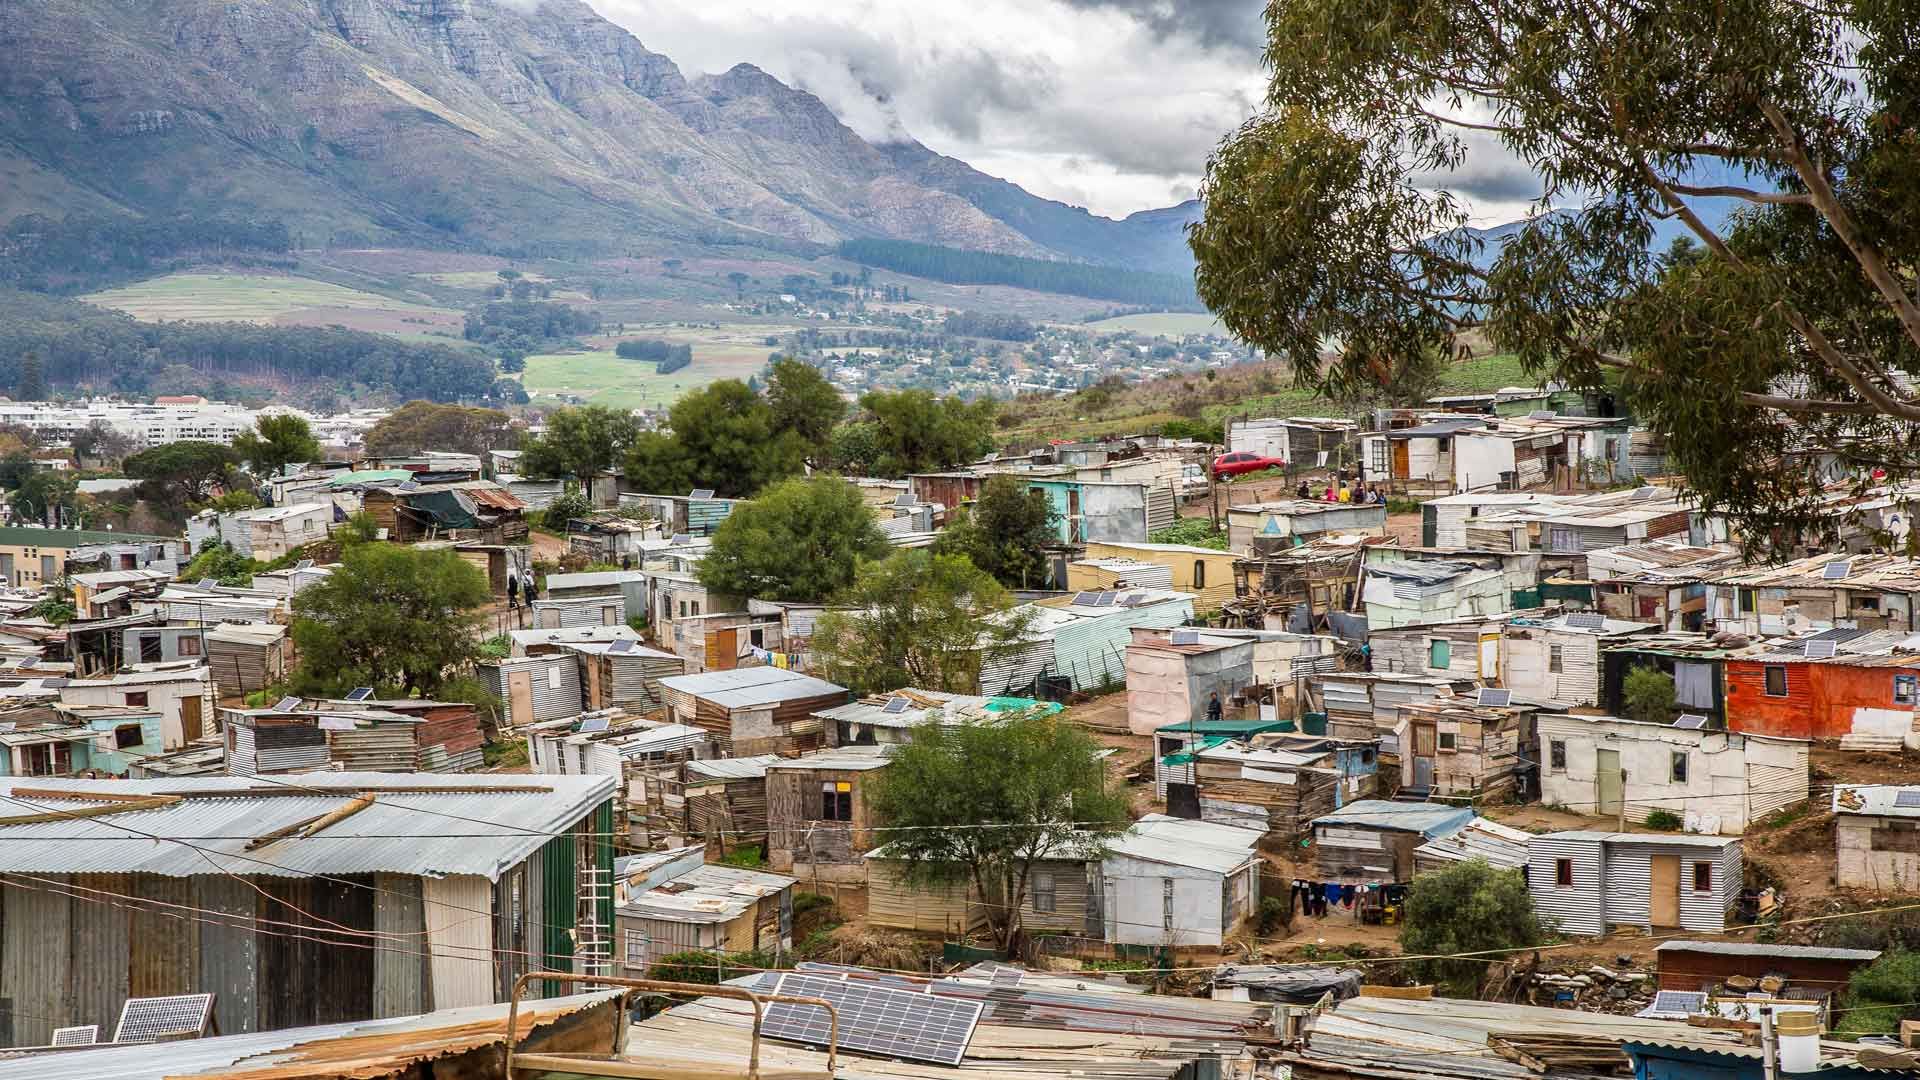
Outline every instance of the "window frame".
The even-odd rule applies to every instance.
[[[1548,668],[1549,673],[1559,674],[1564,672],[1564,644],[1550,643],[1549,647]]]
[[[201,642],[198,635],[181,635],[176,640],[176,654],[182,657],[192,656],[197,657],[202,655]]]
[[[1892,700],[1895,705],[1913,705],[1920,702],[1920,676],[1896,674],[1893,678]]]
[[[1575,888],[1574,860],[1569,857],[1560,857],[1555,860],[1555,888]]]
[[[818,815],[812,820],[852,823],[852,786],[849,782],[821,781],[820,799],[816,805]]]
[[[1681,784],[1689,783],[1690,771],[1690,754],[1684,750],[1676,750],[1671,752],[1669,773],[1671,782]]]
[[[1439,637],[1428,638],[1427,647],[1427,655],[1428,667],[1440,670],[1450,670],[1451,660],[1451,647],[1452,643],[1450,639]],[[1436,656],[1444,652],[1444,662],[1436,662]]]
[[[1713,862],[1709,860],[1694,860],[1691,865],[1692,881],[1692,891],[1696,893],[1711,893],[1713,889]],[[1705,884],[1701,884],[1704,878]]]
[[[124,693],[124,706],[132,708],[150,708],[150,693],[146,691],[129,691]]]
[[[1548,739],[1548,766],[1550,771],[1563,772],[1567,770],[1567,744],[1565,739]]]
[[[1773,698],[1790,698],[1790,681],[1787,666],[1783,664],[1763,665],[1762,696]],[[1778,692],[1773,689],[1774,679],[1777,672],[1780,688]]]
[[[1194,559],[1192,582],[1194,588],[1203,590],[1206,586],[1206,564],[1205,559]]]
[[[137,748],[145,743],[145,732],[143,726],[137,723],[116,725],[112,730],[113,743],[115,751],[122,751]],[[127,741],[129,732],[133,741]]]
[[[1436,748],[1438,752],[1447,753],[1454,753],[1458,751],[1458,732],[1437,731]]]
[[[1057,884],[1056,875],[1051,871],[1035,870],[1029,892],[1030,902],[1034,912],[1051,914],[1057,912]]]

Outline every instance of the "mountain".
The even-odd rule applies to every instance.
[[[576,0],[60,0],[0,6],[0,219],[27,212],[253,215],[280,218],[305,243],[424,243],[543,254],[600,254],[660,243],[745,244],[802,251],[866,235],[1029,257],[1083,259],[1158,271],[1190,267],[1177,227],[1196,213],[1191,204],[1115,222],[1035,195],[914,143],[878,146],[859,138],[823,102],[747,64],[697,79]]]

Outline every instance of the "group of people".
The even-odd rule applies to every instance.
[[[510,568],[507,573],[507,597],[509,610],[518,610],[523,593],[528,606],[538,598],[538,584],[531,571],[524,572]]]
[[[1343,478],[1328,482],[1321,499],[1326,502],[1351,503],[1368,505],[1385,504],[1388,496],[1376,486],[1371,486],[1358,482],[1350,483]],[[1313,499],[1312,490],[1308,482],[1302,479],[1296,490],[1296,497],[1303,500]]]

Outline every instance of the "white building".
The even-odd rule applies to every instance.
[[[1260,831],[1154,814],[1141,819],[1123,835],[1110,843],[1101,866],[1106,940],[1113,943],[1154,946],[1218,946],[1258,905],[1260,857],[1254,847],[1263,835]]]
[[[1654,810],[1678,816],[1689,833],[1738,834],[1754,821],[1806,799],[1809,793],[1809,745],[1808,741],[1649,723],[1629,719],[1540,713],[1535,720],[1541,748],[1541,802],[1585,814],[1611,818],[1623,812],[1628,824],[1641,825]]]

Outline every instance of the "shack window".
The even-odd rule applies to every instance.
[[[1737,609],[1740,614],[1752,614],[1756,609],[1755,590],[1748,588],[1737,589]]]
[[[140,692],[128,692],[124,694],[124,705],[131,707],[147,707],[149,703],[149,692],[142,691]]]
[[[1032,889],[1032,904],[1035,912],[1050,913],[1056,911],[1056,885],[1054,873],[1036,871],[1033,878]]]
[[[1564,740],[1549,740],[1549,755],[1550,767],[1557,771],[1565,771],[1567,764],[1566,744]]]
[[[1375,476],[1384,476],[1388,473],[1387,460],[1388,447],[1386,439],[1369,440],[1369,473]]]
[[[1787,669],[1782,665],[1771,665],[1764,668],[1764,692],[1766,696],[1777,697],[1788,697]]]
[[[1920,682],[1914,675],[1894,675],[1893,680],[1893,698],[1896,704],[1913,705],[1920,696]]]
[[[1557,887],[1572,887],[1574,883],[1573,862],[1572,858],[1561,858],[1556,860],[1555,867],[1555,881]]]
[[[1437,452],[1441,454],[1445,454],[1450,452],[1451,444],[1450,438],[1444,437],[1440,437],[1435,440]]]
[[[1675,783],[1686,783],[1688,778],[1688,754],[1684,751],[1676,751],[1671,753],[1670,775],[1671,781]]]
[[[183,636],[177,639],[178,654],[183,657],[201,655],[201,646],[200,639],[196,636]]]
[[[1163,929],[1172,930],[1174,926],[1174,881],[1170,878],[1163,878]]]
[[[699,600],[691,601],[691,614],[698,617],[701,613],[701,603]]]
[[[1878,611],[1880,607],[1880,598],[1876,596],[1854,596],[1854,606],[1861,610]]]
[[[141,726],[137,724],[115,726],[114,732],[115,747],[119,750],[125,750],[140,746],[144,740]]]
[[[1549,660],[1549,670],[1553,673],[1561,673],[1563,669],[1563,645],[1553,643],[1550,647]]]
[[[1449,752],[1457,750],[1457,734],[1453,732],[1441,731],[1438,735],[1438,750]]]
[[[822,794],[820,820],[850,822],[852,817],[851,782],[822,782],[821,787]]]
[[[1692,864],[1692,887],[1695,892],[1709,892],[1712,888],[1712,863],[1708,861],[1697,861]]]
[[[1450,667],[1451,642],[1446,639],[1435,638],[1429,640],[1429,667],[1437,669],[1446,669]]]
[[[1197,589],[1205,588],[1206,583],[1206,565],[1204,560],[1195,559],[1193,569],[1193,587]]]
[[[624,939],[625,947],[625,966],[629,968],[646,968],[647,934],[642,930],[630,928],[625,931]]]

